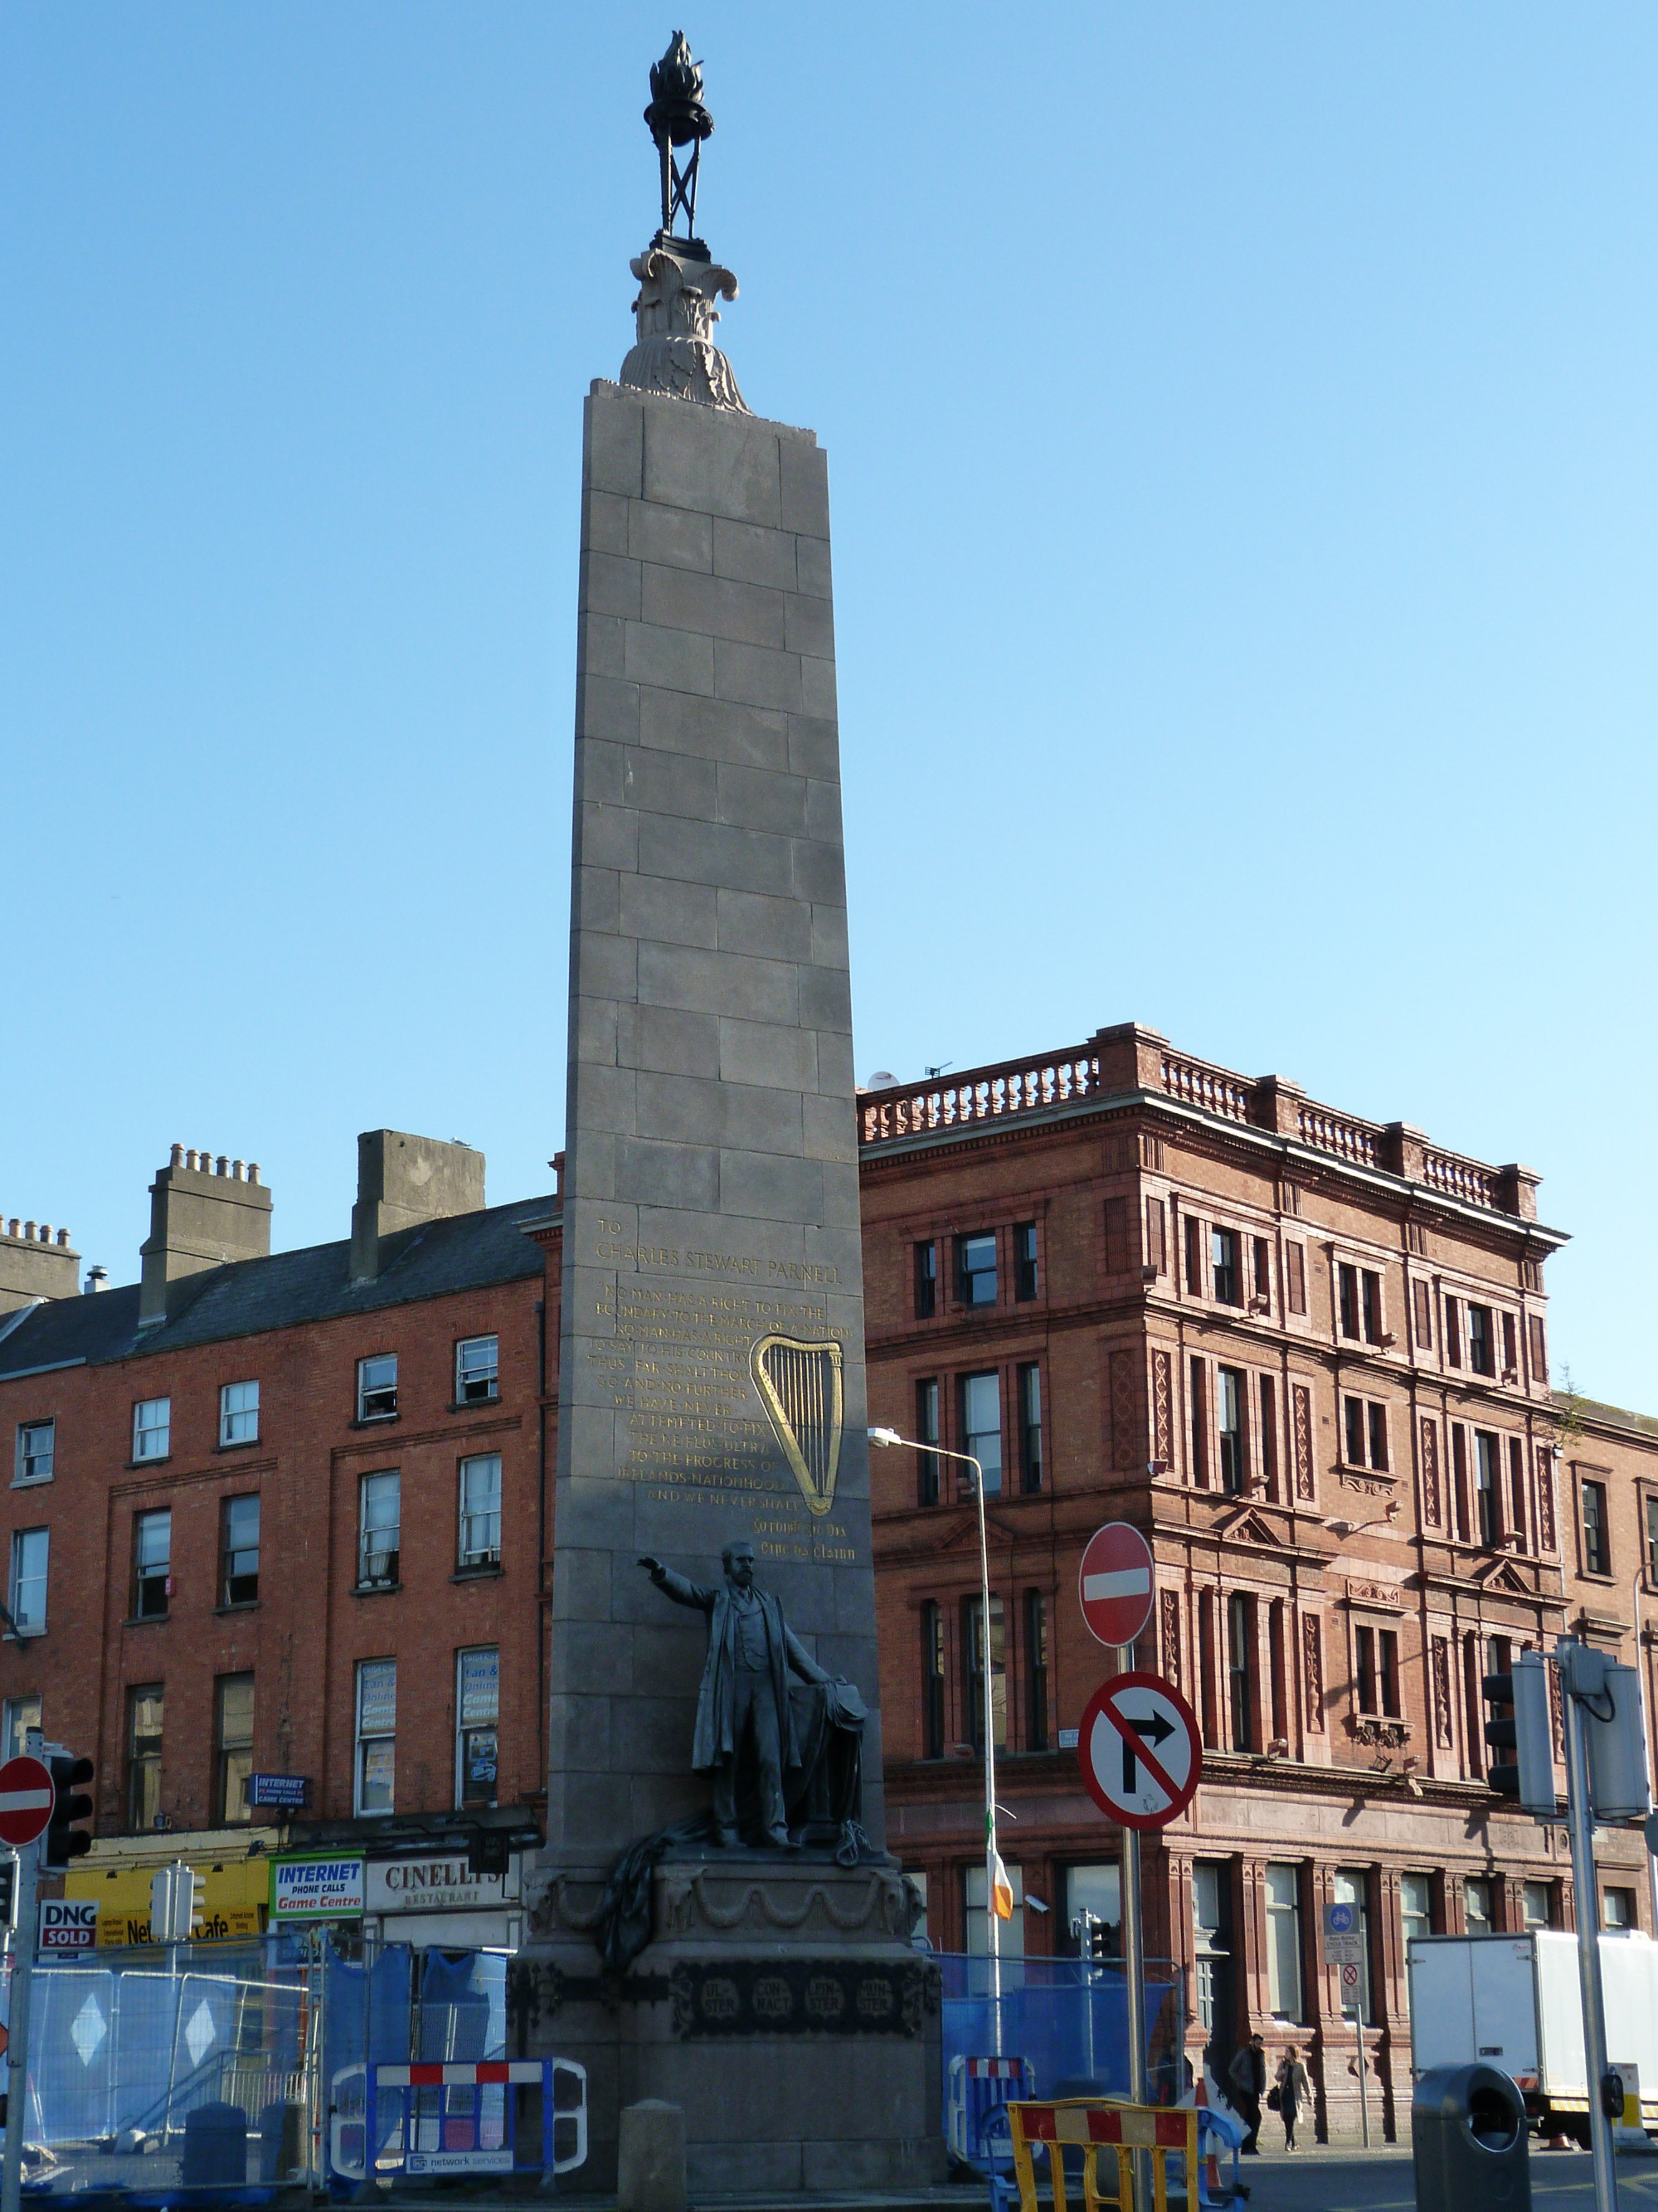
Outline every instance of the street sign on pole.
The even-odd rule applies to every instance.
[[[33,1843],[45,1832],[50,1822],[55,1800],[55,1790],[51,1771],[41,1759],[21,1755],[0,1764],[0,1840],[16,1848]]]
[[[1098,1642],[1113,1648],[1132,1646],[1145,1628],[1153,1608],[1154,1559],[1145,1536],[1132,1524],[1118,1522],[1102,1525],[1090,1540],[1083,1556],[1079,1574],[1079,1592],[1084,1621]]]
[[[1128,1672],[1112,1678],[1095,1692],[1082,1717],[1078,1754],[1084,1783],[1105,1816],[1135,1832],[1157,1830],[1174,1820],[1189,1806],[1201,1776],[1201,1753],[1197,1719],[1181,1694],[1163,1678],[1148,1672]]]
[[[1324,1909],[1324,1939],[1326,1963],[1343,1969],[1343,1990],[1350,1986],[1345,1977],[1350,1966],[1355,1978],[1352,1986],[1356,1986],[1357,1971],[1363,1960],[1365,1942],[1361,1911],[1355,1904],[1327,1903]]]

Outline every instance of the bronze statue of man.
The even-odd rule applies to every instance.
[[[785,1811],[783,1771],[802,1765],[787,1689],[789,1668],[811,1683],[828,1684],[834,1679],[816,1663],[788,1628],[778,1598],[755,1587],[753,1544],[739,1540],[722,1548],[723,1585],[698,1586],[648,1555],[638,1560],[659,1589],[677,1603],[701,1610],[709,1617],[709,1638],[695,1719],[692,1769],[713,1771],[715,1840],[723,1848],[738,1844],[737,1784],[746,1747],[750,1746],[760,1807],[760,1826],[769,1844],[786,1849],[791,1843]]]

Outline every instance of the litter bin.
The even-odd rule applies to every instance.
[[[1521,2094],[1511,2079],[1495,2067],[1477,2064],[1428,2069],[1417,2082],[1412,2100],[1413,2154],[1418,2212],[1479,2212],[1486,2206],[1502,2206],[1505,2212],[1531,2212],[1527,2120]]]
[[[240,2189],[246,2185],[246,2112],[239,2106],[210,2101],[196,2107],[185,2113],[180,2179],[183,2186],[231,2185]]]

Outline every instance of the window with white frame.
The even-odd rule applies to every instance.
[[[498,1798],[499,1648],[492,1646],[462,1650],[457,1656],[457,1805],[460,1806],[495,1806]]]
[[[357,1362],[357,1417],[360,1421],[390,1418],[398,1412],[398,1358],[396,1354],[371,1356]]]
[[[986,1496],[997,1495],[1002,1487],[1002,1438],[999,1374],[993,1371],[963,1376],[960,1386],[961,1422],[963,1451],[978,1461],[982,1469]]]
[[[167,1457],[170,1450],[170,1396],[137,1402],[134,1407],[132,1455],[135,1462],[146,1462]]]
[[[9,1593],[9,1606],[17,1637],[41,1635],[46,1631],[49,1546],[49,1531],[44,1528],[15,1532],[12,1537]]]
[[[143,1511],[134,1516],[134,1582],[133,1619],[162,1618],[168,1612],[171,1590],[171,1509]]]
[[[15,1481],[19,1486],[50,1480],[53,1477],[55,1457],[55,1420],[19,1423],[16,1434]]]
[[[465,1457],[459,1464],[459,1565],[462,1569],[500,1565],[501,1547],[501,1459],[497,1453]]]
[[[1495,1932],[1495,1923],[1492,1881],[1485,1877],[1466,1877],[1464,1882],[1464,1911],[1467,1933],[1471,1936],[1484,1936]]]
[[[499,1363],[498,1336],[491,1334],[459,1341],[456,1347],[455,1400],[459,1405],[492,1401],[497,1398]]]
[[[1301,1923],[1298,1867],[1293,1863],[1278,1863],[1266,1865],[1268,2004],[1274,2018],[1298,2023],[1303,2016]]]
[[[259,1431],[259,1382],[256,1380],[223,1384],[220,1393],[220,1445],[229,1446],[258,1441]]]
[[[359,1662],[356,1671],[355,1758],[355,1811],[359,1816],[388,1814],[394,1810],[397,1662],[391,1657]]]
[[[6,1698],[0,1714],[0,1757],[9,1759],[26,1754],[27,1730],[42,1727],[42,1699],[37,1692]]]
[[[1522,1886],[1522,1919],[1525,1929],[1548,1928],[1552,1923],[1552,1884],[1546,1881],[1526,1881]]]
[[[360,1586],[385,1587],[398,1583],[400,1557],[400,1474],[394,1469],[362,1476],[360,1487]]]

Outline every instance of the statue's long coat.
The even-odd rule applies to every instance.
[[[657,1585],[676,1602],[701,1610],[709,1616],[709,1640],[699,1697],[694,1738],[692,1767],[698,1771],[711,1769],[734,1754],[733,1726],[736,1619],[727,1582],[714,1587],[695,1584],[671,1569],[665,1569]],[[790,1663],[808,1680],[823,1680],[823,1673],[787,1627],[778,1598],[755,1588],[751,1593],[759,1601],[767,1629],[771,1680],[778,1711],[780,1742],[784,1768],[799,1767],[800,1757],[788,1692],[787,1672]]]

